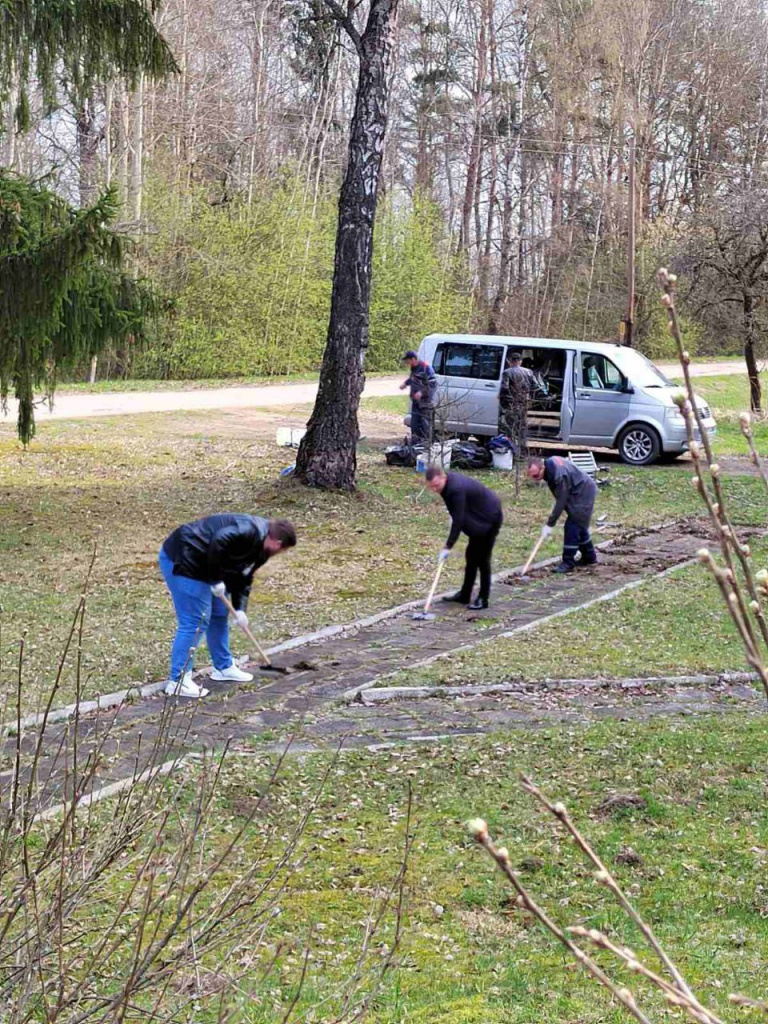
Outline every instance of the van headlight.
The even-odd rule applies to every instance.
[[[675,423],[682,424],[686,421],[680,409],[675,406],[666,408],[666,418],[675,422]]]

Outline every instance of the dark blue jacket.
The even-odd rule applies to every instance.
[[[409,393],[412,403],[422,409],[432,408],[435,404],[437,392],[437,379],[433,367],[421,359],[411,370],[407,383],[409,387]],[[413,397],[418,393],[422,395],[418,400]]]
[[[224,581],[235,609],[245,608],[254,573],[269,557],[262,546],[268,531],[268,520],[257,516],[234,514],[217,514],[180,526],[170,534],[163,545],[163,550],[174,565],[173,573],[211,584]]]
[[[592,477],[586,474],[567,459],[556,456],[545,460],[545,480],[556,500],[551,514],[547,522],[550,527],[554,527],[564,509],[567,513],[568,517],[581,527],[589,527],[598,487]]]
[[[451,516],[452,522],[451,530],[445,545],[449,549],[453,547],[462,532],[469,537],[484,536],[499,530],[503,521],[502,505],[498,495],[475,479],[455,472],[449,472],[441,496]]]

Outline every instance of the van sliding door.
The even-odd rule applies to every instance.
[[[439,381],[439,400],[435,418],[435,429],[441,433],[459,433],[492,436],[497,433],[498,417],[498,399],[505,347],[500,345],[459,342],[442,342],[436,351],[434,368]]]

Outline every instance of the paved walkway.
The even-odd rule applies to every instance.
[[[221,410],[244,408],[273,408],[314,403],[317,392],[318,383],[300,383],[172,391],[62,394],[57,397],[52,409],[42,405],[36,408],[35,415],[37,423],[56,420],[178,411]],[[746,368],[742,361],[695,363],[691,369],[695,376],[746,374]],[[388,378],[367,379],[363,398],[398,395],[403,376]],[[11,400],[4,415],[0,409],[0,422],[15,423],[17,416],[16,403]],[[680,376],[679,364],[664,363],[659,365],[663,372],[670,376]]]
[[[689,522],[682,531],[680,524],[625,540],[604,552],[600,566],[568,577],[557,577],[542,568],[528,584],[515,577],[496,585],[492,610],[473,614],[457,606],[442,606],[435,621],[413,621],[408,611],[358,630],[283,653],[278,660],[295,668],[294,674],[283,676],[259,675],[258,682],[241,688],[208,682],[212,694],[202,702],[177,702],[156,696],[83,718],[74,724],[50,726],[44,737],[37,772],[41,784],[37,807],[49,807],[71,792],[72,733],[77,733],[77,755],[82,766],[89,758],[98,763],[93,780],[79,790],[101,787],[131,778],[169,758],[205,747],[221,748],[224,744],[272,746],[291,733],[298,733],[300,746],[319,748],[344,740],[350,745],[369,745],[437,735],[490,731],[553,717],[572,722],[590,713],[611,714],[611,703],[584,692],[578,700],[539,684],[521,685],[521,693],[399,703],[369,707],[351,698],[350,693],[380,682],[389,676],[446,655],[544,624],[552,616],[564,616],[590,602],[611,599],[618,592],[688,561],[707,538],[706,528]],[[645,703],[663,711],[708,709],[751,700],[754,690],[744,686],[706,695],[701,687],[672,697],[652,695]],[[0,763],[0,797],[9,780],[15,741],[8,739]],[[23,735],[22,748],[31,754],[37,740],[34,730]],[[620,702],[612,702],[622,716],[628,713]]]

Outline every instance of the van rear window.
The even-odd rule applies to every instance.
[[[502,346],[455,343],[441,343],[436,350],[433,369],[443,376],[497,381],[500,376],[502,359],[504,350]]]

